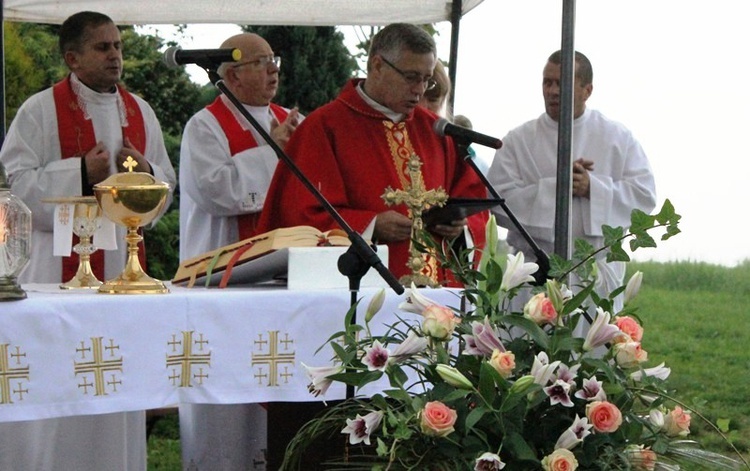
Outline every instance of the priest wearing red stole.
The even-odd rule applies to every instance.
[[[185,260],[252,236],[256,232],[257,219],[266,200],[266,193],[278,161],[275,152],[226,96],[220,95],[209,105],[192,116],[184,128],[180,158],[180,259]],[[253,469],[256,463],[264,461],[263,452],[266,446],[266,410],[259,404],[185,404],[179,407],[182,461],[186,469]],[[222,64],[217,71],[227,88],[243,105],[246,110],[282,149],[303,117],[295,109],[287,109],[272,102],[279,85],[280,60],[266,40],[254,33],[243,33],[228,38],[220,47],[241,50],[240,62]]]
[[[56,85],[29,98],[18,111],[5,140],[0,157],[8,172],[11,189],[31,208],[33,215],[32,254],[29,264],[19,278],[21,282],[58,283],[74,276],[78,261],[66,264],[53,256],[53,205],[43,203],[42,199],[93,194],[92,187],[113,173],[123,171],[121,163],[130,156],[138,162],[137,171],[149,172],[174,189],[176,178],[165,148],[159,123],[151,107],[142,99],[127,92],[119,83],[122,71],[122,44],[118,28],[108,16],[94,12],[82,12],[71,16],[61,25],[59,34],[60,50],[70,71],[69,75]],[[0,469],[48,470],[99,469],[130,471],[146,470],[145,412],[139,411],[0,424]],[[116,249],[92,259],[92,268],[100,279],[115,278],[122,270],[127,259],[123,228]],[[65,266],[72,266],[72,273],[65,275]]]
[[[414,154],[420,159],[425,190],[442,188],[450,197],[471,198],[486,198],[486,189],[472,169],[457,157],[452,138],[437,136],[432,127],[438,116],[418,105],[425,91],[435,85],[432,76],[437,60],[435,43],[431,36],[415,25],[392,24],[381,30],[373,39],[369,53],[367,79],[352,79],[335,100],[310,114],[293,135],[286,150],[300,169],[332,204],[353,229],[365,237],[389,247],[389,268],[398,278],[411,272],[407,265],[413,227],[406,205],[387,205],[382,196],[386,189],[405,190],[415,183],[407,165]],[[281,227],[308,225],[327,230],[337,226],[332,218],[286,166],[280,164],[275,174],[259,224],[259,231],[264,232]],[[437,238],[451,239],[464,234],[472,240],[475,246],[482,247],[487,213],[426,228]],[[450,277],[432,259],[421,273],[440,283]]]
[[[48,198],[94,195],[92,187],[114,173],[125,171],[121,164],[129,155],[139,163],[135,171],[152,173],[157,180],[167,182],[173,190],[176,183],[176,176],[166,151],[160,126],[153,110],[143,99],[126,91],[119,82],[122,71],[122,44],[118,28],[108,16],[94,12],[84,12],[71,16],[60,28],[60,49],[71,74],[52,87],[30,97],[20,108],[9,129],[0,157],[7,170],[12,191],[28,205],[33,214],[32,255],[29,263],[19,277],[21,283],[59,283],[74,277],[78,266],[77,255],[62,259],[53,256],[54,205],[41,201]],[[122,271],[127,257],[127,247],[124,242],[125,228],[118,227],[117,250],[99,250],[93,254],[91,262],[94,273],[100,280],[116,278]]]

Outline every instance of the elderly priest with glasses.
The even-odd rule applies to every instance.
[[[456,155],[452,139],[436,135],[432,128],[438,116],[418,105],[425,91],[435,85],[432,75],[437,61],[436,45],[432,37],[421,28],[408,24],[390,24],[377,33],[371,43],[367,66],[367,78],[350,80],[335,100],[311,113],[292,136],[286,150],[297,165],[353,228],[365,237],[389,247],[389,268],[397,278],[412,272],[407,265],[411,251],[412,222],[408,205],[387,203],[383,196],[387,189],[399,192],[418,186],[425,192],[443,190],[449,197],[486,198],[486,190],[473,170]],[[311,225],[323,230],[334,228],[336,223],[306,188],[300,183],[287,166],[280,164],[275,173],[259,223],[259,231],[264,232],[280,227]],[[466,235],[477,247],[483,244],[486,212],[469,217],[426,227],[439,240],[449,240]],[[451,279],[432,257],[426,257],[420,274],[438,283]]]

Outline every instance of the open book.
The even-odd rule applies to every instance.
[[[196,283],[223,287],[229,284],[263,282],[285,273],[288,254],[287,249],[294,247],[311,247],[348,246],[352,244],[344,231],[339,229],[323,232],[311,226],[295,226],[278,229],[219,248],[182,262],[172,280],[176,284],[187,283],[189,287]]]

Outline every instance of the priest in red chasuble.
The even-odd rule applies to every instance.
[[[354,229],[372,241],[389,246],[389,268],[397,278],[410,273],[407,263],[413,223],[404,204],[388,206],[382,197],[386,189],[407,189],[413,182],[407,165],[414,154],[422,163],[420,168],[426,191],[441,188],[451,197],[470,198],[486,198],[486,189],[472,169],[457,157],[452,139],[434,134],[433,124],[439,117],[418,105],[425,90],[435,85],[432,76],[437,60],[435,43],[431,36],[419,27],[407,24],[392,24],[381,30],[373,39],[369,53],[367,78],[350,80],[335,100],[310,114],[290,139],[286,151],[302,171]],[[336,227],[334,220],[285,165],[278,165],[259,223],[259,232],[296,225],[312,225],[323,231]],[[486,212],[468,218],[426,228],[435,236],[447,239],[466,235],[478,247],[483,246]],[[435,280],[444,280],[446,276],[433,259],[424,271]]]

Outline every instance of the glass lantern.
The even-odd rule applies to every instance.
[[[17,197],[11,194],[7,181],[4,167],[0,163],[0,301],[20,300],[26,298],[26,293],[18,284],[16,278],[29,261],[30,253],[31,227],[31,212],[25,204]]]

